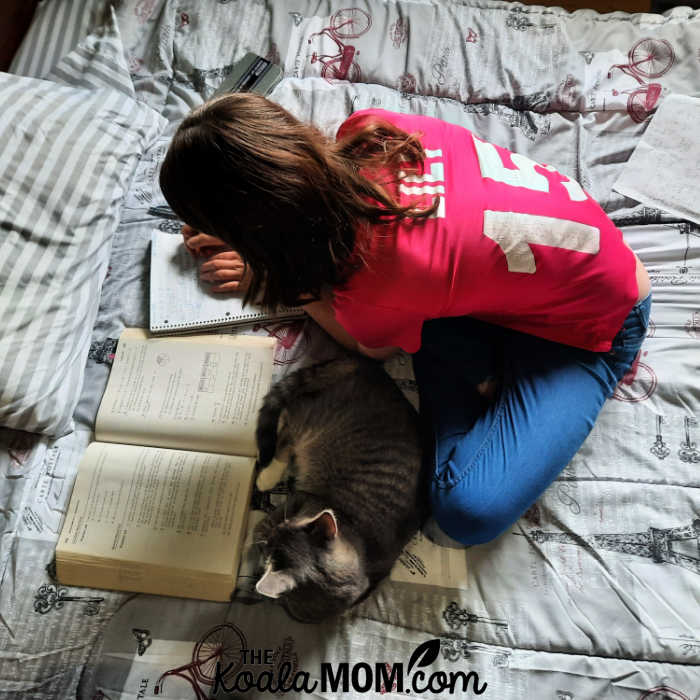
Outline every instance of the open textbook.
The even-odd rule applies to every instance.
[[[432,541],[420,530],[409,541],[400,555],[391,572],[390,579],[397,582],[429,585],[455,589],[469,589],[468,567],[468,548],[456,548],[441,546]],[[385,369],[401,389],[406,397],[418,411],[419,405],[419,397],[411,360],[409,356],[402,353],[395,356],[385,363]]]
[[[225,601],[230,598],[235,586],[254,476],[255,432],[259,407],[271,383],[274,340],[249,336],[214,335],[155,338],[140,329],[126,329],[121,335],[110,377],[97,417],[96,437],[81,461],[56,551],[57,578],[65,584]]]
[[[184,333],[220,327],[254,323],[259,321],[271,319],[277,320],[302,317],[304,313],[302,309],[297,307],[283,309],[276,313],[269,313],[254,305],[242,306],[243,295],[238,293],[219,294],[209,291],[209,285],[199,279],[198,261],[186,250],[181,236],[153,229],[151,236],[150,309],[149,329],[153,334]]]

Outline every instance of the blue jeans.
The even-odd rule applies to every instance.
[[[432,514],[439,527],[452,538],[464,544],[479,544],[493,539],[515,522],[552,482],[573,457],[593,427],[599,411],[635,359],[646,333],[651,305],[651,295],[634,306],[614,340],[610,353],[597,353],[560,344],[465,317],[434,319],[424,323],[421,349],[412,357],[420,398],[421,414],[433,469],[430,490]],[[488,377],[499,377],[501,384],[496,400],[487,403],[474,387]]]

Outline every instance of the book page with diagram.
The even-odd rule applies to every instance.
[[[102,441],[251,456],[256,454],[255,431],[259,407],[271,384],[274,339],[251,336],[209,335],[156,338],[141,329],[126,329],[120,337],[112,369],[97,417],[95,439]]]
[[[441,546],[430,541],[420,530],[413,537],[402,551],[390,574],[390,580],[407,583],[418,583],[457,589],[468,589],[468,571],[467,548],[460,549]]]
[[[190,577],[224,576],[230,580],[236,575],[252,487],[254,460],[242,457],[96,442],[89,446],[81,462],[57,548],[58,573],[76,571],[81,565],[80,585],[93,585],[90,575],[90,567],[99,569],[98,576],[110,571],[111,587],[119,588],[125,584],[143,583],[141,590],[151,588],[145,566],[188,572]]]

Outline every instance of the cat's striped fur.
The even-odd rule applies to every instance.
[[[378,362],[354,356],[297,370],[274,386],[267,396],[260,411],[257,433],[260,472],[256,482],[261,491],[274,487],[285,471],[294,478],[293,493],[287,504],[270,515],[258,528],[257,539],[262,541],[267,570],[256,586],[261,594],[281,598],[291,614],[298,619],[313,621],[338,613],[365,597],[389,572],[405,544],[417,530],[425,514],[421,451],[417,413]]]

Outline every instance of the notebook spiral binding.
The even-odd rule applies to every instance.
[[[228,299],[220,298],[212,305],[204,299],[201,307],[197,307],[202,293],[197,284],[198,273],[189,256],[184,254],[183,268],[187,271],[184,275],[177,272],[177,265],[173,264],[173,257],[183,256],[181,238],[154,228],[151,233],[150,331],[157,334],[187,333],[219,328],[228,328],[266,322],[278,323],[304,317],[303,309],[296,307],[283,307],[273,313],[268,313],[253,305],[242,310],[241,298]],[[177,300],[177,292],[180,285],[186,302],[184,308]],[[191,295],[196,298],[193,310],[188,310],[187,299]]]
[[[290,321],[295,319],[289,314],[294,313],[299,317],[301,309],[295,308],[290,309],[285,307],[279,314],[267,314],[260,312],[253,312],[241,314],[233,314],[221,317],[208,319],[205,321],[195,321],[174,323],[170,323],[166,320],[151,326],[151,331],[166,330],[188,330],[198,328],[220,327],[230,324],[232,325],[243,322],[268,321],[274,321],[279,320]]]
[[[205,321],[194,321],[183,323],[170,323],[166,320],[153,326],[153,328],[171,328],[218,325],[222,323],[230,322],[234,323],[246,319],[267,319],[271,316],[256,312],[252,312],[245,314],[227,315],[223,317],[209,319]]]

